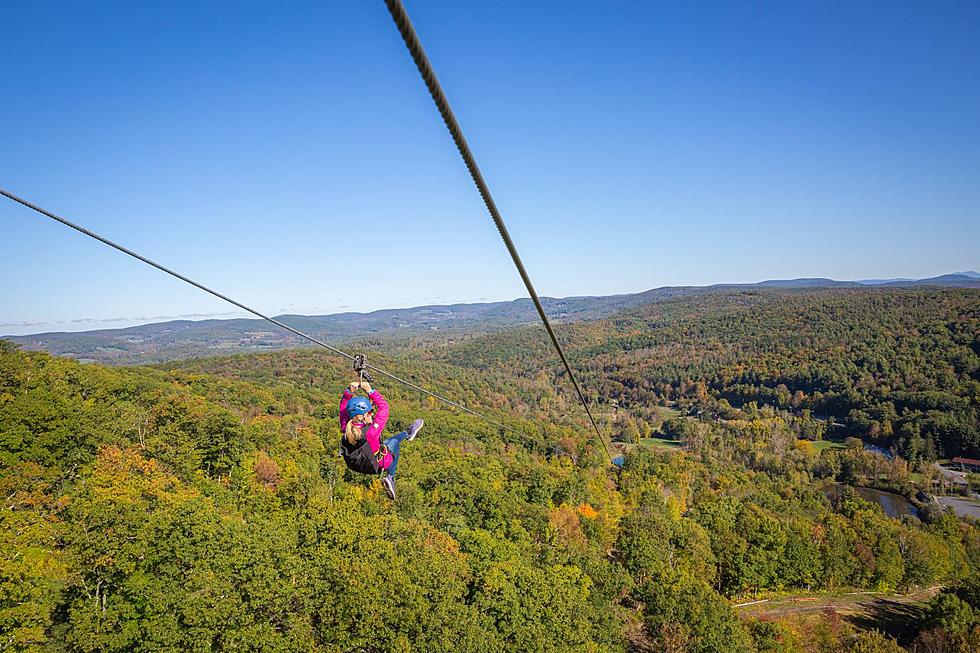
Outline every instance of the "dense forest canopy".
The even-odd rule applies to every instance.
[[[811,415],[837,417],[847,433],[894,443],[907,452],[922,438],[920,457],[976,446],[979,292],[926,290],[741,292],[676,300],[561,329],[608,433],[683,431],[685,449],[628,445],[622,467],[610,467],[537,331],[523,329],[435,344],[427,339],[372,360],[502,420],[523,435],[506,432],[393,385],[379,384],[392,403],[391,433],[423,415],[426,430],[402,452],[398,501],[387,501],[376,478],[351,474],[338,456],[337,395],[350,376],[345,363],[313,350],[203,359],[146,368],[106,368],[24,351],[0,340],[0,639],[15,651],[370,651],[896,651],[899,643],[871,628],[830,615],[758,619],[741,616],[733,604],[770,593],[857,591],[902,592],[944,586],[902,643],[910,650],[967,650],[980,636],[980,527],[939,509],[895,520],[842,484],[867,479],[909,484],[915,461],[851,448],[826,451],[813,445],[824,424]]]
[[[895,444],[909,459],[980,455],[980,290],[917,289],[750,290],[681,298],[628,311],[607,320],[567,325],[563,330],[572,359],[593,399],[600,403],[614,401],[649,419],[655,417],[651,407],[675,403],[714,411],[751,402],[831,417],[846,427],[846,433]],[[536,329],[525,329],[476,337],[448,350],[430,349],[435,358],[489,372],[523,375],[541,368],[533,362],[550,360],[547,343]],[[548,371],[556,377],[562,373],[553,363]]]

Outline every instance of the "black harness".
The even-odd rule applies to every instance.
[[[362,439],[353,445],[348,443],[345,437],[341,435],[341,454],[348,468],[353,471],[365,474],[379,474],[382,470],[381,463],[388,449],[382,444],[377,454],[373,453],[367,439]]]

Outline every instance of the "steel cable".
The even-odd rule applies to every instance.
[[[566,370],[599,440],[612,461],[612,452],[602,436],[581,389],[529,277],[477,164],[418,36],[401,0],[385,0],[388,9],[449,132],[518,271],[525,285],[549,336]]]

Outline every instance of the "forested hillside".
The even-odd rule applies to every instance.
[[[622,313],[610,319],[564,327],[575,369],[582,370],[584,385],[598,403],[615,401],[643,419],[656,422],[655,405],[677,404],[719,414],[751,402],[833,418],[845,433],[895,445],[911,461],[954,455],[980,456],[980,291],[924,289],[745,291],[675,299]],[[471,339],[457,348],[428,350],[434,358],[486,371],[520,375],[537,373],[536,361],[553,361],[547,370],[554,378],[561,375],[539,330],[528,328]]]
[[[735,651],[770,650],[842,651],[878,641],[872,632],[821,617],[799,622],[741,621],[727,599],[774,589],[860,588],[894,590],[952,582],[980,564],[978,529],[944,514],[927,523],[890,520],[876,507],[846,493],[830,500],[818,481],[832,473],[819,453],[794,445],[797,436],[778,416],[762,413],[746,421],[741,438],[756,456],[742,464],[713,455],[633,448],[620,472],[612,471],[584,430],[548,423],[564,407],[545,382],[489,390],[474,377],[440,381],[445,390],[466,388],[480,408],[493,408],[495,392],[545,400],[536,420],[512,419],[508,423],[530,435],[530,451],[472,417],[450,414],[390,388],[394,428],[423,413],[427,430],[402,456],[398,502],[388,502],[375,479],[350,475],[336,455],[336,382],[346,371],[324,355],[300,352],[201,361],[210,373],[89,366],[5,346],[0,357],[0,482],[6,502],[0,527],[3,541],[0,629],[10,650],[212,650]],[[447,368],[425,367],[437,386]],[[939,632],[951,641],[959,636],[939,622]]]
[[[980,637],[980,527],[936,508],[895,520],[850,490],[847,483],[910,482],[910,463],[855,448],[824,450],[812,444],[826,426],[805,411],[834,412],[869,437],[895,438],[913,425],[936,447],[951,447],[949,433],[929,430],[944,419],[968,426],[977,409],[977,291],[787,291],[773,290],[677,300],[562,329],[607,433],[683,437],[685,449],[628,445],[622,467],[612,467],[555,370],[538,332],[520,329],[452,344],[424,341],[371,360],[502,420],[521,434],[505,432],[391,384],[378,384],[392,402],[391,433],[420,415],[427,421],[421,436],[403,448],[397,502],[387,500],[376,478],[349,473],[338,456],[337,396],[350,377],[346,362],[309,350],[194,360],[152,368],[107,368],[20,350],[0,340],[0,642],[14,651],[643,651],[725,653],[733,651],[870,652],[907,650],[971,651]],[[823,613],[758,619],[741,615],[732,605],[774,593],[900,592],[948,586],[907,621],[909,632],[880,634],[885,625]],[[701,417],[663,419],[668,404],[676,415],[701,411]]]
[[[201,356],[276,350],[311,346],[308,341],[259,319],[179,320],[118,329],[106,329],[78,332],[59,332],[10,337],[12,341],[32,350],[43,350],[57,355],[110,364],[146,364]],[[529,298],[504,302],[423,306],[404,309],[388,309],[365,313],[343,313],[331,315],[278,315],[277,320],[313,336],[336,344],[369,337],[396,341],[430,334],[438,338],[448,337],[455,333],[484,332],[537,322],[538,316]],[[708,288],[655,288],[641,293],[596,297],[541,298],[547,313],[555,320],[575,321],[606,317],[624,309],[693,292],[709,292]]]
[[[260,319],[211,319],[207,320],[180,320],[147,324],[139,326],[75,332],[55,332],[7,337],[27,350],[40,350],[85,361],[117,365],[149,364],[203,356],[268,351],[312,346],[310,342]],[[278,315],[277,319],[316,338],[337,344],[370,340],[401,347],[406,339],[419,338],[438,342],[465,334],[485,333],[522,325],[537,325],[539,318],[529,298],[503,302],[422,306],[404,309],[388,309],[365,313],[344,313],[329,315]],[[800,279],[764,281],[756,284],[726,284],[704,287],[664,287],[631,294],[540,299],[550,320],[568,323],[606,318],[624,310],[682,297],[729,293],[736,289],[803,288],[862,288],[862,284],[911,286],[924,285],[980,289],[980,276],[970,272],[920,280],[845,282],[828,279]]]

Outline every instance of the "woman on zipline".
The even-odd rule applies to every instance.
[[[343,433],[341,440],[341,452],[348,467],[354,471],[369,474],[379,473],[385,490],[391,499],[395,500],[395,475],[402,441],[412,441],[424,424],[423,419],[416,419],[407,429],[381,442],[381,436],[389,416],[389,406],[385,398],[366,381],[359,380],[351,383],[342,393],[339,414],[340,426]],[[359,389],[365,390],[369,397],[353,395]]]

